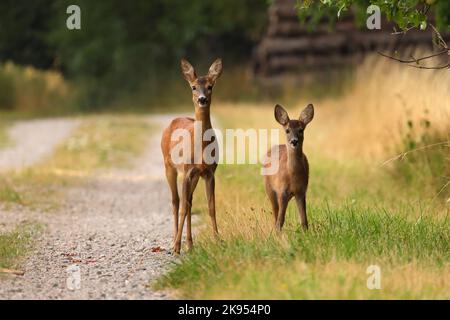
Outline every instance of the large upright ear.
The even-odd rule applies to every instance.
[[[275,107],[274,112],[275,120],[276,118],[277,122],[283,126],[287,125],[290,119],[289,118],[288,114],[284,108],[280,105],[278,103]]]
[[[193,83],[197,78],[197,76],[193,66],[187,61],[187,60],[183,59],[181,61],[181,69],[185,79],[190,83]]]
[[[299,119],[302,122],[306,125],[313,119],[314,115],[314,108],[312,104],[308,104],[305,108],[301,113]]]
[[[214,82],[219,78],[222,72],[222,59],[218,58],[212,64],[209,69],[208,74],[207,76]]]

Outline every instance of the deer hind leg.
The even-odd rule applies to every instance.
[[[282,230],[285,220],[286,211],[289,199],[285,194],[282,194],[277,197],[279,207],[277,220],[276,225],[277,230],[280,231]]]
[[[190,197],[192,191],[193,181],[194,183],[196,178],[198,181],[198,170],[194,169],[189,170],[185,176],[183,180],[182,188],[181,209],[179,223],[178,227],[177,234],[174,245],[174,253],[180,253],[181,247],[182,234],[183,230],[184,223],[188,214],[190,211],[191,204]]]
[[[171,191],[172,201],[172,211],[174,223],[173,224],[173,231],[174,229],[173,238],[174,244],[175,242],[178,231],[178,221],[179,205],[180,201],[178,192],[177,181],[177,171],[175,168],[171,167],[166,167],[166,171],[165,171],[168,183]]]
[[[213,231],[215,236],[218,236],[218,231],[216,218],[215,201],[215,177],[213,172],[209,172],[205,177],[205,184],[206,194],[208,205],[208,209],[211,220]]]
[[[308,228],[308,225],[306,209],[306,195],[304,194],[300,194],[302,195],[296,195],[296,201],[299,212],[300,219],[302,228],[305,230],[309,229]]]

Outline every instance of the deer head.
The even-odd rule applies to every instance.
[[[314,108],[312,104],[308,104],[303,111],[302,111],[298,120],[290,120],[287,112],[281,105],[277,104],[275,107],[274,112],[275,118],[278,123],[282,125],[285,131],[287,144],[290,147],[294,149],[301,148],[303,144],[304,138],[304,130],[309,122],[313,119],[314,115]]]
[[[210,67],[208,72],[206,76],[197,77],[195,70],[191,64],[187,60],[183,59],[181,61],[181,67],[184,77],[190,85],[192,92],[194,105],[198,108],[209,108],[211,102],[212,90],[214,86],[216,81],[220,76],[222,72],[222,60],[219,58],[213,62],[213,63]]]

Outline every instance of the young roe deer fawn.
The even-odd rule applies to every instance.
[[[285,129],[287,144],[275,146],[268,152],[268,158],[272,161],[279,161],[278,171],[273,175],[265,175],[264,178],[266,192],[271,202],[277,230],[281,231],[285,220],[285,216],[288,203],[292,197],[295,197],[303,229],[308,229],[306,209],[306,194],[309,176],[309,166],[307,158],[303,152],[304,130],[306,126],[314,117],[314,107],[310,103],[300,114],[299,120],[290,120],[288,114],[282,106],[276,104],[274,112],[276,121]],[[275,153],[274,148],[278,148],[278,159],[272,159],[271,155]],[[269,163],[264,166],[272,165]]]
[[[163,132],[161,143],[161,147],[164,159],[166,177],[171,190],[174,224],[174,253],[180,253],[183,228],[186,217],[187,219],[187,235],[186,237],[188,248],[191,249],[193,245],[191,225],[191,210],[193,193],[201,176],[205,181],[206,193],[212,226],[215,235],[218,234],[216,219],[215,204],[215,178],[214,176],[217,165],[217,161],[205,161],[203,151],[211,143],[218,144],[214,137],[210,141],[204,141],[203,136],[206,130],[212,129],[210,117],[210,108],[212,92],[214,85],[222,72],[222,60],[218,59],[212,64],[206,76],[197,77],[196,73],[192,65],[184,59],[180,61],[183,75],[191,87],[193,100],[195,108],[195,119],[186,117],[175,118]],[[192,147],[182,156],[187,160],[180,163],[175,163],[171,156],[172,150],[178,142],[172,140],[173,132],[179,129],[188,130]],[[178,216],[180,201],[177,185],[177,178],[179,172],[183,177],[181,196],[181,203],[180,220]],[[196,143],[201,146],[201,159],[194,159],[194,152]],[[200,127],[201,125],[201,136],[194,135],[194,123]],[[194,141],[194,139],[201,139],[201,141]]]

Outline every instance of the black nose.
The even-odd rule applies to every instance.
[[[291,143],[295,148],[298,144],[298,140],[292,140]]]
[[[205,97],[200,97],[198,100],[199,103],[201,104],[205,104],[207,102],[207,98]]]

